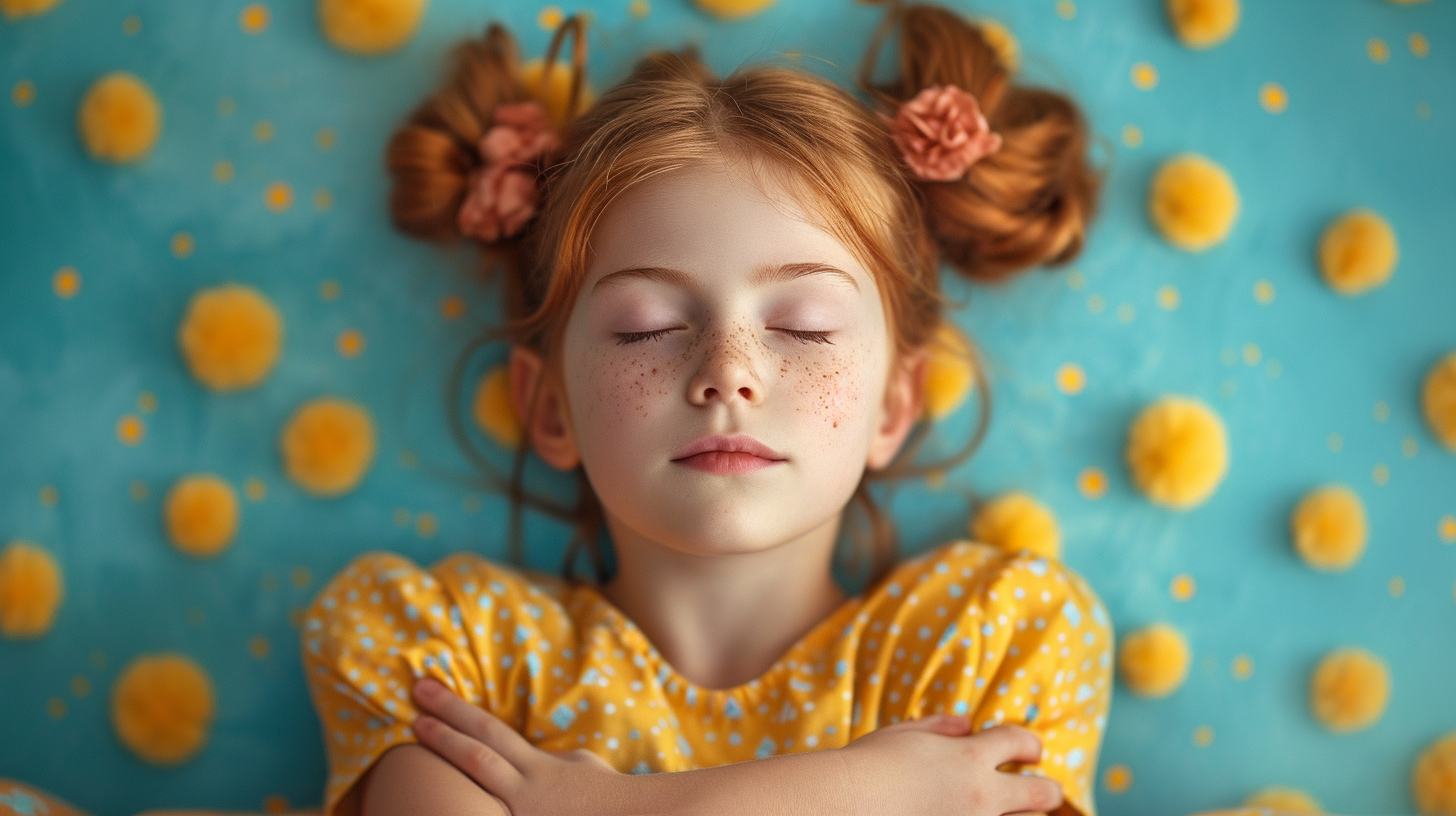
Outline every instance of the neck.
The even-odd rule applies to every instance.
[[[711,689],[731,688],[758,678],[810,631],[845,603],[848,598],[832,578],[833,549],[840,521],[838,516],[797,538],[762,551],[706,555],[686,552],[646,539],[607,513],[606,523],[612,537],[617,566],[616,574],[602,589],[602,595],[630,618],[677,673],[699,687]]]

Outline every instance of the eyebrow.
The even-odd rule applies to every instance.
[[[845,271],[828,264],[813,262],[786,263],[775,267],[768,263],[757,268],[749,280],[752,285],[785,282],[809,275],[824,274],[846,281],[858,292],[860,288],[855,278]],[[599,279],[593,286],[593,291],[605,284],[636,278],[659,281],[683,288],[692,288],[691,276],[680,270],[664,267],[633,267],[612,272]]]

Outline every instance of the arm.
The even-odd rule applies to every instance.
[[[395,746],[384,753],[354,788],[363,799],[359,812],[364,816],[399,816],[403,814],[432,814],[439,816],[510,816],[509,812],[501,802],[440,756],[419,744],[409,743]]]

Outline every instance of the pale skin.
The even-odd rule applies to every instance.
[[[727,162],[676,170],[641,183],[612,203],[595,230],[586,277],[566,323],[559,371],[522,346],[511,350],[511,390],[529,442],[543,460],[562,471],[582,466],[602,503],[619,570],[601,593],[633,621],[680,674],[705,689],[733,688],[759,677],[802,637],[847,600],[829,569],[842,515],[863,471],[888,466],[922,411],[923,352],[895,359],[888,320],[874,276],[770,174]],[[590,751],[542,752],[497,718],[430,680],[414,688],[422,716],[413,724],[419,741],[387,751],[361,781],[364,814],[749,814],[827,813],[985,816],[1053,810],[1062,800],[1054,780],[997,771],[1005,762],[1038,762],[1042,747],[1032,732],[1007,724],[972,735],[965,717],[934,716],[883,727],[843,747],[677,773],[622,775]],[[784,459],[768,468],[741,474],[706,473],[672,461],[686,444],[713,433],[752,435]],[[527,413],[528,397],[538,380],[542,391],[534,412]]]

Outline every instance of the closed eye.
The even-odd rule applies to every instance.
[[[618,345],[635,343],[644,340],[656,340],[674,329],[662,329],[642,332],[632,332],[620,333],[618,336]]]
[[[783,329],[782,331],[799,340],[805,342],[810,342],[826,344],[834,344],[828,339],[829,331],[803,331],[799,330]]]
[[[656,340],[675,329],[661,329],[649,331],[618,333],[618,345],[632,344],[646,340]],[[828,339],[829,331],[808,331],[785,329],[781,330],[802,342],[811,342],[823,344],[834,344]]]

